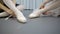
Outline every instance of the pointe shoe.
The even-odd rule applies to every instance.
[[[37,10],[33,10],[33,11],[29,16],[29,18],[34,18],[39,16],[39,9],[35,9]]]
[[[18,15],[17,20],[20,22],[25,23],[26,22],[26,18],[22,17],[19,17]]]
[[[42,14],[43,10],[44,9],[39,10],[41,9],[37,9],[33,11],[29,16],[29,18],[33,18],[38,17]]]
[[[11,0],[3,0],[6,5],[12,10],[13,10],[14,13],[16,17],[19,22],[26,22],[26,19],[21,11],[19,11]]]
[[[16,13],[16,17],[19,22],[21,22],[25,23],[26,21],[26,19],[23,14],[19,11],[20,12]]]
[[[27,21],[22,12],[20,11],[24,9],[25,8],[21,5],[17,7],[17,9],[21,10],[19,11],[17,10],[15,13],[16,17],[19,22],[25,23]]]

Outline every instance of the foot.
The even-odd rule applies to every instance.
[[[19,11],[16,13],[16,17],[19,22],[23,22],[24,24],[26,22],[26,18],[24,16],[21,11]]]
[[[9,14],[5,12],[1,12],[3,13],[0,13],[0,17],[4,17],[9,15]],[[17,9],[22,10],[20,11],[24,10],[24,6],[23,5],[19,5],[18,7],[17,5]]]
[[[33,11],[29,16],[29,18],[33,18],[38,17],[43,13],[43,9],[37,9]]]

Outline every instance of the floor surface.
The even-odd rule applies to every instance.
[[[36,18],[34,19],[29,19],[28,16],[32,11],[33,10],[24,10],[23,12],[25,16],[27,19],[27,23],[23,24],[18,22],[15,18],[11,18],[8,20],[4,20],[4,18],[0,18],[0,34],[60,34],[60,16],[59,18],[55,17],[48,17],[48,16]]]

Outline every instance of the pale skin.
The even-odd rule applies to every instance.
[[[40,16],[40,14],[48,12],[49,13],[48,11],[53,10],[60,7],[60,0],[44,0],[46,1],[42,3],[39,9],[35,12],[35,11],[28,16],[31,18],[32,18]],[[45,7],[46,4],[52,1],[53,1],[53,3],[47,7]]]
[[[17,7],[15,6],[16,2],[15,3],[16,0],[11,1],[13,0],[3,0],[3,2],[11,9],[9,9],[3,5],[1,4],[0,3],[1,7],[0,8],[4,10],[5,12],[2,13],[3,16],[3,13],[7,14],[7,13],[11,15],[16,17],[19,22],[24,22],[22,23],[26,22],[26,19],[23,14],[19,9],[24,8],[21,6],[21,8],[19,8],[20,6]],[[13,3],[13,1],[14,1],[14,2]],[[1,14],[0,13],[0,15],[1,15]]]
[[[0,8],[2,9],[9,14],[14,15],[14,12],[6,7],[2,4],[0,2]]]
[[[15,16],[14,12],[10,9],[7,8],[7,7],[0,3],[0,9],[4,10],[6,12],[0,13],[1,15],[2,13],[2,18],[6,13],[6,15],[11,14],[11,15]],[[14,4],[16,3],[15,0],[12,0]],[[8,13],[9,14],[7,14],[7,13]]]
[[[43,13],[46,14],[52,13],[48,11],[51,10],[58,8],[60,5],[58,5],[60,2],[60,1],[57,1],[57,2],[53,0],[44,0],[46,1],[42,3],[40,7],[40,9],[44,9],[46,4],[52,1],[54,1],[53,4],[49,5],[51,6],[48,6],[47,10],[49,10]]]
[[[37,11],[32,13],[33,14],[32,16],[31,15],[29,17],[33,18],[33,17],[38,17],[41,14],[45,12],[52,10],[60,7],[60,1],[54,1],[54,0],[47,0],[40,6],[39,11]],[[26,22],[26,20],[23,14],[21,13],[21,11],[20,11],[16,8],[15,4],[11,0],[3,0],[5,4],[12,10],[12,12],[15,12],[13,14],[15,14],[17,19],[22,22]],[[52,1],[54,1],[54,3],[49,6],[45,8],[44,6],[48,3]],[[4,10],[8,13],[5,8]],[[32,16],[34,16],[32,17]],[[2,9],[3,9],[3,8]],[[10,14],[10,13],[9,13]],[[38,15],[38,16],[37,16]]]
[[[41,4],[40,9],[44,8],[46,4],[52,1],[53,0],[43,0],[45,1]]]
[[[7,7],[0,3],[0,9],[4,10],[4,12],[0,13],[0,17],[4,17],[9,15],[9,14],[13,16],[15,16],[14,12],[13,11],[13,10],[7,8]],[[23,10],[24,9],[23,5],[20,5],[15,8],[18,8],[19,10]],[[16,0],[12,0],[13,3],[16,4]]]
[[[21,22],[25,23],[26,21],[26,19],[21,11],[21,10],[18,9],[12,1],[13,0],[3,0],[6,5],[12,10],[13,10],[13,11],[15,15],[15,16],[19,22]]]

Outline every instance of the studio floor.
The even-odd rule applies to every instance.
[[[29,19],[28,16],[32,11],[33,10],[24,10],[23,13],[27,19],[27,23],[23,24],[18,22],[16,19],[17,18],[11,18],[8,20],[3,20],[6,18],[0,18],[0,34],[60,34],[60,17],[48,17],[50,16],[41,17],[33,19]]]

